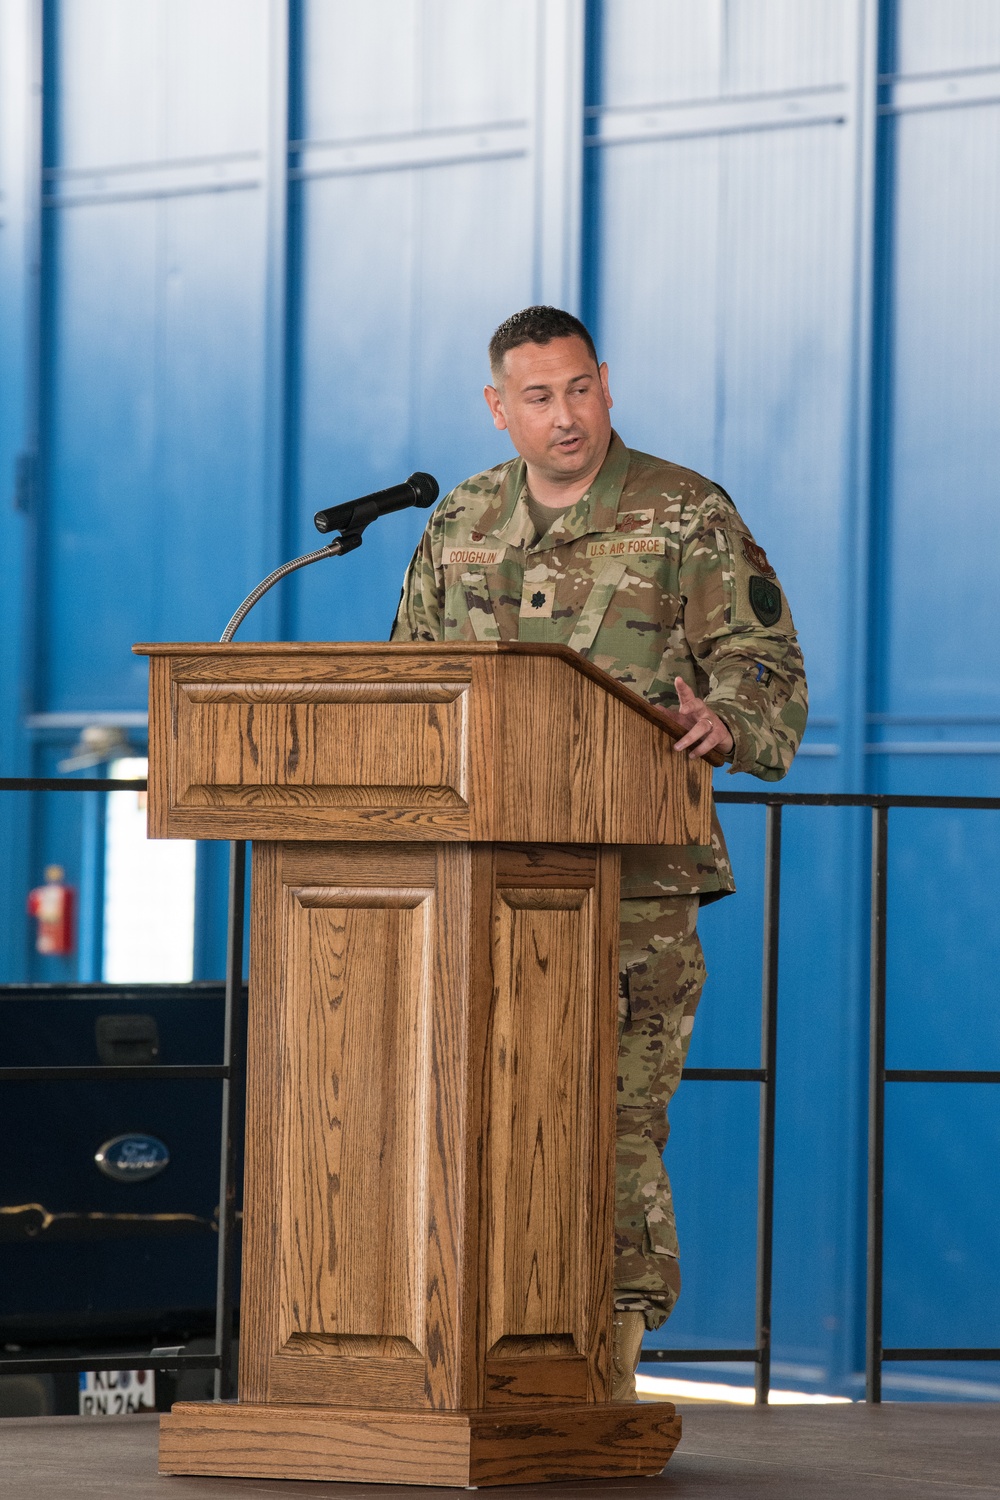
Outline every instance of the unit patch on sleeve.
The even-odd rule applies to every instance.
[[[768,561],[765,551],[748,535],[744,534],[742,538],[742,545],[744,556],[753,569],[767,579],[774,579],[775,571]]]
[[[749,601],[756,617],[765,627],[771,627],[779,621],[782,611],[782,596],[779,586],[770,579],[753,574],[748,581]]]

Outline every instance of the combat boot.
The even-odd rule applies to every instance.
[[[612,1386],[611,1401],[616,1402],[633,1402],[637,1400],[635,1376],[640,1357],[646,1319],[641,1311],[615,1309],[613,1316],[612,1337]]]

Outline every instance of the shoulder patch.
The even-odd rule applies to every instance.
[[[780,589],[777,584],[769,579],[754,574],[749,580],[749,601],[756,617],[766,627],[774,626],[779,620],[782,612],[782,597]]]
[[[765,578],[774,579],[775,571],[769,563],[764,549],[754,542],[749,535],[744,534],[742,538],[742,549],[747,562],[759,573]]]

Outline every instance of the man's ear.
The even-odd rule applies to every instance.
[[[612,409],[613,405],[613,400],[610,393],[608,381],[608,367],[606,361],[599,366],[599,375],[602,389],[608,410]]]
[[[484,387],[484,397],[489,407],[495,427],[499,430],[506,430],[508,425],[503,410],[500,394],[495,387],[488,385]]]

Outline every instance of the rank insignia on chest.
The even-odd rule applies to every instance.
[[[555,595],[555,582],[532,582],[525,578],[520,610],[521,618],[551,619]]]

